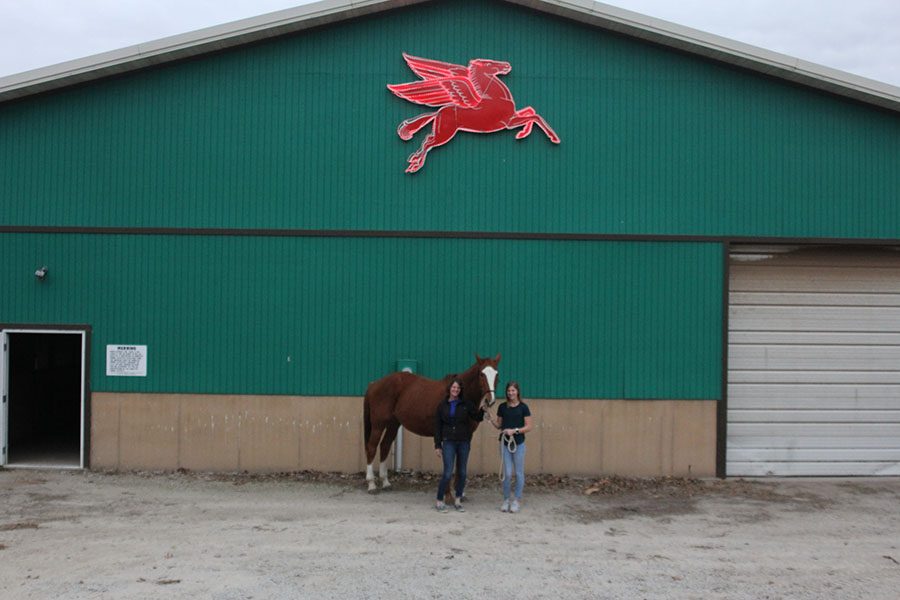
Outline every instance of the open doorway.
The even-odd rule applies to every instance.
[[[6,399],[3,439],[6,452],[5,461],[8,467],[53,467],[76,468],[84,467],[85,363],[85,331],[4,330],[3,334],[5,355],[4,384]]]

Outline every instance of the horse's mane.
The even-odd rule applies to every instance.
[[[462,373],[455,373],[447,374],[440,382],[446,387],[455,379],[461,382],[473,376],[477,373],[483,362],[482,359],[478,361]],[[468,404],[476,404],[479,398],[477,390],[473,396],[472,385],[467,384],[463,386],[462,395],[462,399]]]
[[[456,379],[461,381],[472,374],[473,371],[477,371],[477,369],[480,365],[480,363],[476,363],[469,368],[465,371],[461,373],[451,373],[444,376],[440,381],[444,383],[449,385],[452,380]]]

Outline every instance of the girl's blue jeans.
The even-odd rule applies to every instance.
[[[515,453],[511,453],[505,444],[501,441],[501,451],[503,459],[504,477],[502,482],[504,499],[510,499],[512,474],[514,473],[516,482],[515,487],[515,498],[521,501],[524,484],[524,468],[526,448],[524,441],[516,447]]]

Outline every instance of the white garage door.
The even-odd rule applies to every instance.
[[[727,476],[799,475],[900,475],[900,252],[894,249],[836,248],[745,247],[732,249],[730,266],[728,375]]]

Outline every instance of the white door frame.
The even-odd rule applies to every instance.
[[[0,466],[7,466],[9,449],[8,442],[8,419],[9,401],[8,397],[9,383],[9,334],[52,334],[79,335],[81,339],[81,372],[79,392],[80,398],[79,442],[79,464],[76,468],[83,469],[85,465],[85,435],[87,364],[86,348],[87,340],[87,329],[40,329],[24,327],[20,328],[10,327],[0,330],[0,343],[2,343],[2,359],[0,359],[0,393],[2,393],[2,404],[0,404]],[[66,468],[57,466],[52,468]]]

